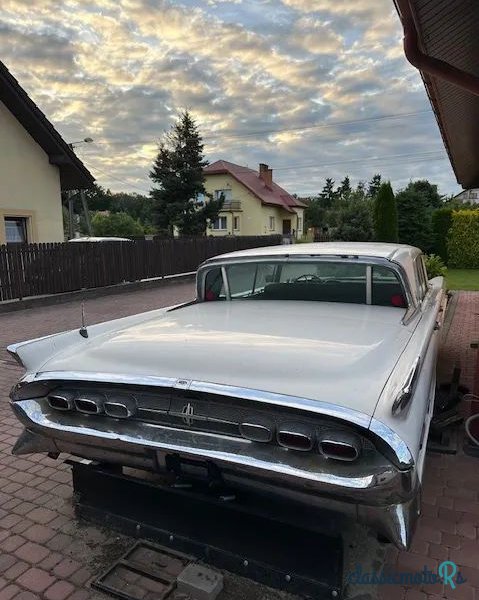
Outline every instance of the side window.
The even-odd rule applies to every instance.
[[[372,268],[372,304],[383,306],[395,306],[401,308],[407,308],[407,302],[400,282],[394,271],[386,267],[375,265]]]
[[[415,266],[415,272],[417,287],[417,298],[420,302],[424,297],[428,288],[428,284],[427,279],[425,273],[425,269],[423,261],[423,256],[419,255],[415,260],[414,264]]]
[[[252,262],[250,263],[231,265],[226,268],[231,299],[252,297],[263,291],[266,284],[272,281],[274,276],[274,265],[269,263],[256,263]]]
[[[425,277],[426,284],[426,288],[430,287],[429,286],[429,277],[427,271],[424,255],[421,255],[420,260],[421,258],[421,263],[423,272]]]
[[[221,269],[219,268],[214,268],[207,272],[205,280],[205,290],[204,301],[224,300],[226,298],[225,293],[224,286]]]

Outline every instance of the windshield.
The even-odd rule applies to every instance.
[[[244,262],[224,266],[225,281],[220,267],[215,267],[208,271],[205,280],[204,301],[223,300],[239,300],[256,299],[267,300],[295,300],[370,304],[406,308],[405,296],[399,279],[392,269],[379,265],[368,265],[360,263],[325,261],[294,261],[272,262]],[[368,293],[368,270],[370,270],[370,293]]]

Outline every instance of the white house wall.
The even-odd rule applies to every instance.
[[[1,101],[0,104],[0,244],[5,242],[5,216],[26,217],[29,242],[44,242],[63,241],[63,223],[61,203],[60,175],[58,167],[50,164],[48,156],[19,123]]]

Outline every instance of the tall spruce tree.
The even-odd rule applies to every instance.
[[[337,196],[342,200],[349,200],[352,192],[352,190],[349,176],[346,176],[341,182],[338,188],[337,189]]]
[[[199,195],[208,196],[205,189],[203,168],[208,164],[203,155],[204,146],[196,123],[189,112],[185,110],[179,114],[177,121],[159,144],[159,151],[149,175],[155,185],[149,192],[154,202],[153,214],[154,223],[160,233],[172,235],[176,226],[181,235],[200,235],[205,233],[208,222],[216,219],[223,201],[210,198],[200,207],[197,201]]]
[[[375,237],[376,241],[387,242],[398,242],[398,216],[396,202],[390,182],[381,184],[374,198],[373,213],[373,218]]]
[[[377,193],[378,192],[381,185],[381,175],[379,174],[375,174],[372,178],[368,185],[368,194],[367,192],[368,197],[373,198],[374,198]]]
[[[330,208],[333,204],[337,197],[337,195],[334,189],[334,180],[330,178],[325,178],[325,184],[322,190],[319,195],[322,201],[323,206],[326,208]]]

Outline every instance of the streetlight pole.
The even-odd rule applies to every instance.
[[[75,195],[73,190],[68,190],[68,203],[69,225],[69,239],[73,239],[74,235],[74,197]],[[87,228],[88,234],[92,235],[91,223],[88,208],[87,199],[84,190],[79,190]],[[72,151],[78,146],[85,143],[92,143],[94,140],[90,137],[85,137],[84,139],[69,143],[68,145]]]

